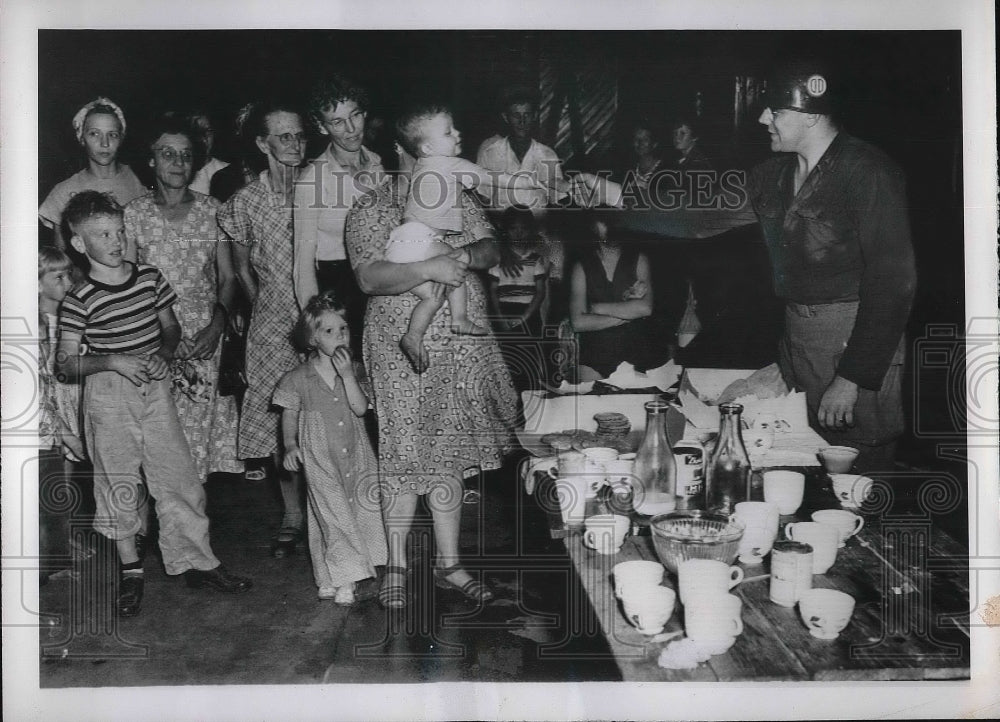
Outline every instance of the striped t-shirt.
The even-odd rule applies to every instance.
[[[161,329],[157,313],[170,307],[177,301],[177,296],[158,268],[144,264],[133,265],[130,278],[121,285],[109,285],[88,278],[73,288],[66,296],[61,305],[59,323],[61,334],[70,333],[85,337],[89,353],[144,355],[157,351],[161,344]]]

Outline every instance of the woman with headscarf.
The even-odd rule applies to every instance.
[[[56,244],[59,248],[65,250],[66,245],[61,226],[62,212],[71,197],[84,190],[92,190],[108,193],[122,206],[145,193],[146,189],[128,166],[118,161],[118,156],[126,131],[126,120],[120,107],[106,97],[100,97],[83,106],[74,116],[72,125],[76,138],[86,155],[86,167],[55,186],[39,207],[38,216],[43,225],[53,230]]]

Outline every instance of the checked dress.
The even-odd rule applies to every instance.
[[[278,451],[280,436],[280,409],[271,405],[273,392],[282,376],[299,364],[300,358],[291,341],[291,333],[299,313],[293,290],[293,241],[291,204],[285,202],[281,193],[272,191],[267,170],[257,179],[236,193],[218,210],[218,224],[230,241],[249,247],[251,265],[258,281],[257,296],[253,306],[246,344],[246,371],[248,387],[244,397],[238,437],[238,452],[241,459],[266,457]]]

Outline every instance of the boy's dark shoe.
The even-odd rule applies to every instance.
[[[207,586],[226,593],[234,593],[245,592],[252,587],[251,579],[231,574],[221,565],[211,570],[200,570],[192,569],[184,572],[185,582],[189,588],[198,588]]]
[[[117,602],[117,607],[119,615],[123,617],[131,617],[135,616],[139,613],[143,596],[144,588],[144,580],[143,575],[123,575],[120,580]]]

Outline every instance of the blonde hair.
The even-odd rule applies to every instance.
[[[308,352],[315,350],[313,339],[322,317],[326,312],[333,312],[343,315],[346,309],[343,303],[331,289],[311,298],[302,311],[292,333],[294,343],[301,351]]]
[[[67,254],[57,248],[49,246],[46,246],[39,249],[38,254],[38,275],[39,279],[47,272],[73,268],[73,262]]]

